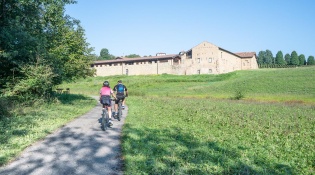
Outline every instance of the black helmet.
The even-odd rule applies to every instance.
[[[109,87],[109,82],[108,81],[104,81],[103,86]]]

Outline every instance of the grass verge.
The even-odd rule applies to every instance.
[[[15,104],[15,107],[11,111],[7,111],[0,119],[0,165],[3,165],[7,163],[22,152],[28,146],[49,134],[73,119],[91,110],[96,104],[94,99],[81,95],[67,94],[57,95],[56,100],[50,103],[46,103],[40,100],[35,102],[32,106],[24,106],[21,104]]]

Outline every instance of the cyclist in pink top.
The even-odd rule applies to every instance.
[[[111,89],[109,85],[109,82],[108,81],[104,81],[103,86],[100,90],[100,102],[103,106],[104,109],[107,104],[108,115],[109,117],[109,125],[112,125],[111,116],[112,115],[111,108],[111,96],[113,96],[116,100],[116,97],[112,90]]]

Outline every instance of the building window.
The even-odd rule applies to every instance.
[[[208,61],[210,64],[212,62],[212,58],[209,58]]]
[[[213,73],[212,72],[212,69],[209,69],[209,74]]]
[[[129,72],[127,68],[126,70],[126,74],[127,76]]]
[[[197,57],[197,62],[200,63],[200,60],[202,59],[198,58]]]
[[[197,74],[200,74],[200,70],[197,70]]]

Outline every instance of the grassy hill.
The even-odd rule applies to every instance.
[[[122,143],[123,157],[125,161],[124,174],[315,174],[315,77],[315,67],[272,69],[264,69],[249,71],[240,71],[219,75],[191,75],[187,76],[165,75],[95,77],[79,80],[74,83],[66,83],[59,86],[61,88],[70,88],[71,95],[59,95],[50,104],[40,101],[31,106],[17,106],[0,118],[0,165],[5,164],[21,152],[24,148],[95,106],[95,101],[87,96],[97,95],[104,80],[109,80],[112,88],[120,78],[127,85],[130,96],[126,99],[129,109],[123,130]],[[7,104],[6,100],[0,99],[0,103]]]
[[[237,97],[240,92],[243,96],[244,100],[248,100],[274,102],[295,102],[300,103],[315,104],[315,67],[307,67],[305,68],[271,69],[264,69],[249,71],[238,71],[230,73],[218,75],[192,75],[188,76],[166,75],[130,76],[121,76],[97,77],[81,80],[74,84],[65,84],[64,87],[70,87],[72,92],[83,94],[92,94],[97,95],[103,81],[108,80],[110,81],[112,88],[120,78],[129,87],[131,96],[151,96],[186,97],[209,98],[228,99]]]
[[[65,84],[64,87],[70,87],[73,92],[77,93],[97,95],[103,81],[108,79],[113,87],[120,78],[127,86],[130,93],[127,102],[130,108],[123,132],[123,154],[125,161],[125,168],[126,174],[314,174],[315,148],[315,67],[305,68],[277,69],[264,69],[252,71],[240,71],[219,75],[195,75],[187,76],[165,75],[96,77],[87,79],[74,84]]]

